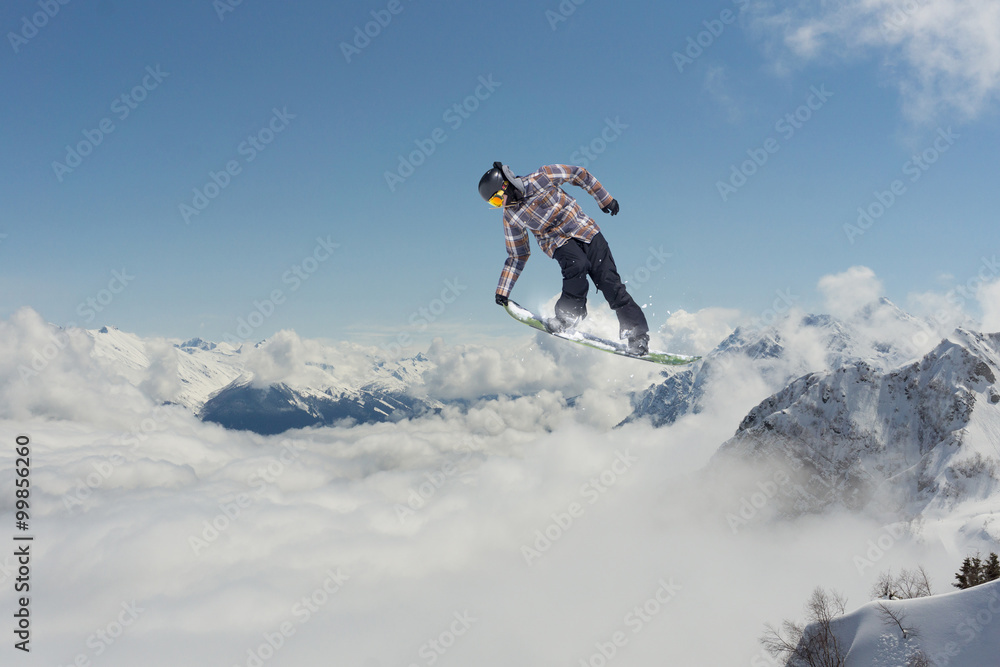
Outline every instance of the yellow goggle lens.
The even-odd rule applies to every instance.
[[[501,207],[503,201],[504,193],[504,189],[499,190],[490,198],[488,202],[491,206],[496,207]]]

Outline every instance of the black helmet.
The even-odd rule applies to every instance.
[[[490,198],[503,187],[505,180],[501,169],[497,167],[493,167],[481,177],[478,188],[480,196],[489,203]]]
[[[519,199],[524,193],[524,187],[521,179],[517,178],[509,167],[498,161],[493,163],[493,167],[484,174],[479,183],[479,192],[482,198],[489,203],[492,197],[500,190],[506,190],[505,194],[512,200]]]

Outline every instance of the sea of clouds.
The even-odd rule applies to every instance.
[[[817,584],[845,592],[851,608],[864,603],[879,571],[923,564],[940,592],[947,591],[964,544],[904,536],[867,517],[838,514],[779,522],[765,521],[772,471],[747,469],[712,482],[698,473],[731,434],[760,384],[734,367],[730,384],[716,387],[713,408],[658,430],[643,421],[614,428],[630,412],[629,393],[659,379],[657,368],[536,336],[475,346],[438,340],[425,352],[435,363],[421,391],[454,401],[438,413],[397,423],[344,425],[262,436],[201,422],[183,406],[162,404],[171,389],[167,363],[152,366],[146,378],[127,377],[91,355],[91,343],[83,332],[57,332],[36,312],[23,308],[0,326],[0,540],[14,537],[15,440],[30,437],[32,559],[30,572],[31,654],[14,656],[25,665],[354,665],[365,667],[444,665],[770,664],[756,643],[765,622],[802,617],[802,605]],[[728,333],[736,313],[715,311],[682,315],[657,330],[659,343],[712,346]],[[254,362],[274,381],[301,370],[316,343],[285,333],[279,355]],[[0,554],[0,607],[7,624],[5,653],[13,655],[16,565],[12,546]],[[857,271],[824,281],[820,290],[830,304],[851,311],[849,295],[878,279]]]

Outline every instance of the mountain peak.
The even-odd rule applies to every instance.
[[[777,391],[796,378],[811,372],[821,372],[863,361],[880,370],[887,370],[912,360],[916,355],[911,345],[905,344],[928,331],[923,324],[897,307],[889,299],[882,298],[872,302],[846,321],[828,314],[815,314],[793,311],[766,326],[738,327],[700,362],[687,369],[667,375],[664,381],[633,397],[633,412],[624,422],[651,416],[654,427],[671,424],[683,415],[700,413],[711,387],[724,387],[727,395],[737,397],[730,408],[734,413],[744,414],[769,393]]]
[[[182,349],[187,348],[194,348],[209,351],[216,349],[216,343],[203,340],[198,336],[176,346]]]
[[[795,508],[800,511],[818,511],[830,505],[842,505],[852,509],[875,508],[902,513],[904,517],[918,516],[928,507],[984,497],[1000,487],[995,436],[1000,430],[1000,389],[996,385],[1000,370],[1000,335],[958,330],[917,361],[888,371],[862,360],[833,370],[804,375],[761,402],[747,414],[733,437],[720,448],[717,458],[765,459],[801,472]]]

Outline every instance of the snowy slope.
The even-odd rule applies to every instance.
[[[222,387],[247,374],[240,361],[240,349],[226,343],[209,343],[196,338],[176,345],[178,362],[177,373],[183,388],[177,397],[177,401],[193,409],[197,409]]]
[[[846,321],[827,315],[792,314],[764,328],[738,328],[701,361],[684,371],[666,374],[664,381],[633,397],[633,412],[625,422],[647,418],[656,426],[669,425],[684,415],[701,413],[709,402],[723,396],[738,403],[732,407],[741,414],[768,395],[779,390],[795,378],[809,372],[830,370],[861,360],[878,369],[888,369],[915,358],[921,342],[928,339],[928,327],[883,298],[868,305]]]
[[[1000,467],[1000,334],[987,335],[959,330],[918,361],[884,373],[867,362],[857,362],[830,372],[807,374],[768,398],[747,414],[734,437],[721,446],[715,462],[737,459],[764,461],[789,471],[798,482],[788,496],[796,511],[817,511],[832,505],[884,511],[900,518],[912,518],[932,509],[948,510],[960,502],[988,499],[997,492]]]
[[[179,403],[196,411],[215,393],[246,373],[240,355],[240,350],[226,343],[207,343],[198,338],[185,342],[170,341],[154,339],[150,340],[106,326],[98,330],[86,331],[94,344],[92,356],[111,370],[138,386],[159,380],[168,386],[163,389],[171,395],[158,398]]]
[[[845,667],[904,667],[911,664],[918,652],[922,652],[929,665],[947,665],[951,667],[1000,667],[1000,580],[965,590],[918,599],[876,601],[831,622],[831,627],[846,657]],[[902,621],[903,628],[908,630],[906,639],[898,626],[879,609],[880,602]]]

